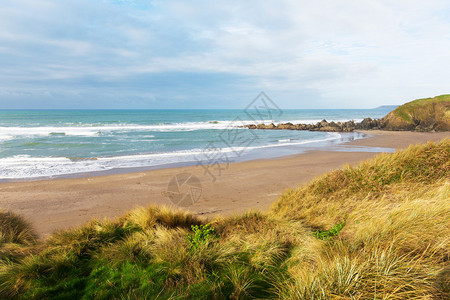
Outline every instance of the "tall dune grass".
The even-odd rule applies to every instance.
[[[10,234],[6,242],[29,252],[12,251],[6,259],[0,260],[0,298],[51,299],[335,299],[450,299],[450,237],[448,233],[450,226],[450,140],[446,139],[437,144],[431,143],[391,154],[383,154],[354,168],[349,166],[316,179],[310,184],[286,191],[267,213],[251,212],[226,218],[204,219],[183,211],[176,211],[161,207],[138,208],[116,220],[92,221],[84,226],[56,233],[46,240],[37,244],[20,234]],[[208,224],[215,228],[213,233],[203,236],[192,245],[192,226]],[[317,238],[316,230],[325,232],[337,224],[345,224],[342,230]],[[15,228],[13,220],[3,219],[4,228]]]
[[[0,245],[7,243],[24,244],[28,245],[34,243],[36,236],[29,222],[28,222],[22,217],[15,214],[11,212],[6,212],[0,211]]]

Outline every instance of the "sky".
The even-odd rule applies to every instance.
[[[414,99],[450,93],[450,0],[390,0],[382,1],[360,0],[321,0],[233,1],[167,0],[163,1],[125,0],[1,0],[0,5],[0,109],[134,109],[243,108],[263,90],[280,108],[372,108],[381,105],[401,104]]]

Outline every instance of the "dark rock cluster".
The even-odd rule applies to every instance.
[[[330,122],[323,120],[314,124],[302,124],[282,123],[275,125],[273,122],[267,125],[263,124],[251,124],[246,126],[247,128],[252,129],[259,129],[298,130],[320,131],[331,132],[351,132],[356,129],[363,130],[380,129],[384,128],[381,119],[376,119],[366,118],[360,122],[349,121],[345,122]]]

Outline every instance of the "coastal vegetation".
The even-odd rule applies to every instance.
[[[450,238],[448,232],[450,225],[450,139],[445,139],[440,142],[414,146],[391,154],[381,154],[355,167],[348,166],[317,178],[308,184],[285,191],[268,212],[250,211],[240,215],[204,219],[185,211],[153,206],[136,209],[115,220],[94,220],[80,227],[55,233],[46,240],[37,240],[29,224],[20,217],[6,211],[0,214],[0,298],[51,299],[307,299],[450,299]]]

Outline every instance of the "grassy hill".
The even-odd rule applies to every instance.
[[[389,130],[409,130],[428,131],[432,130],[441,131],[450,131],[450,95],[442,95],[432,98],[420,99],[412,101],[398,107],[382,119],[382,128]]]
[[[450,240],[448,232],[450,225],[450,140],[446,139],[436,144],[430,143],[391,154],[382,154],[355,167],[348,166],[320,177],[306,185],[286,191],[267,213],[250,212],[232,217],[206,220],[182,211],[176,211],[161,207],[139,208],[114,221],[94,221],[75,229],[54,234],[47,241],[37,242],[28,224],[19,217],[9,213],[2,213],[0,225],[0,298],[55,299],[244,299],[252,298],[275,299],[448,299],[450,295]]]

